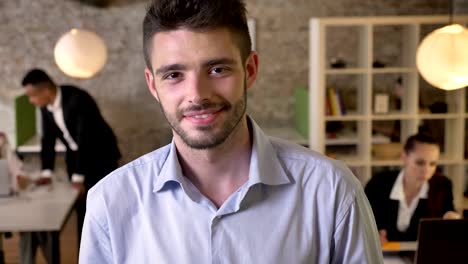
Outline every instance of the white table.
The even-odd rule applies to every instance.
[[[75,202],[78,197],[78,192],[67,182],[55,182],[50,186],[42,186],[21,194],[18,196],[4,198],[0,198],[0,232],[5,232],[9,231],[16,232],[24,232],[45,231],[52,232],[52,242],[54,254],[53,263],[60,263],[60,251],[59,234],[71,213]]]
[[[16,150],[20,153],[26,154],[27,153],[40,153],[41,149],[41,140],[39,135],[35,135],[24,143],[19,146],[18,145]],[[55,147],[55,151],[58,153],[62,153],[66,152],[66,148],[64,144],[58,139],[56,141]]]
[[[7,231],[60,231],[65,223],[69,215],[78,196],[78,191],[67,183],[54,182],[52,186],[41,186],[17,196],[5,198],[0,198],[0,232]]]

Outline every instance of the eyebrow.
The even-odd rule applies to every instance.
[[[170,65],[165,65],[158,68],[154,73],[156,75],[160,75],[167,72],[172,71],[179,71],[186,70],[188,67],[182,64],[168,64]],[[226,58],[217,58],[219,59],[214,59],[208,60],[202,63],[203,67],[208,67],[221,64],[228,65],[233,65],[237,63],[234,59]]]
[[[187,67],[181,64],[169,64],[171,65],[166,65],[162,66],[156,70],[154,74],[157,75],[163,74],[163,73],[171,71],[179,71],[187,69]]]
[[[212,66],[220,64],[228,65],[232,65],[236,64],[236,61],[234,59],[226,58],[218,58],[220,59],[215,59],[209,60],[203,63],[203,66]]]

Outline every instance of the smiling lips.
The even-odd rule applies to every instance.
[[[219,107],[215,108],[212,108],[199,111],[189,111],[184,114],[184,118],[196,125],[209,125],[213,123],[218,116],[224,109],[223,107]]]

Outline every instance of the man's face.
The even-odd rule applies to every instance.
[[[214,147],[224,142],[245,116],[246,104],[246,90],[252,86],[257,74],[257,59],[256,54],[252,53],[243,65],[239,50],[228,30],[220,29],[198,32],[181,29],[180,30],[158,33],[153,37],[151,58],[153,71],[145,70],[146,79],[151,92],[160,103],[166,118],[172,127],[176,137],[180,137],[185,144],[192,148],[199,149],[205,149]]]
[[[46,87],[45,83],[44,85],[35,85],[29,84],[25,86],[27,96],[28,96],[30,103],[34,105],[39,107],[43,107],[50,103],[51,97],[50,90]]]

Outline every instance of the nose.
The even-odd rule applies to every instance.
[[[195,74],[190,78],[188,80],[186,89],[187,91],[187,97],[190,103],[198,104],[202,103],[202,102],[210,99],[212,92],[211,84],[207,77],[204,76],[200,74]]]
[[[423,170],[424,175],[428,176],[432,176],[427,174],[431,173],[432,170],[430,165],[425,165],[427,166],[424,166],[422,170]]]

